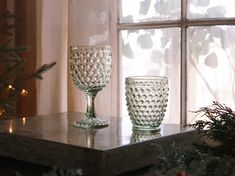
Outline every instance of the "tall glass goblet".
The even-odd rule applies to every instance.
[[[109,122],[96,117],[94,104],[94,100],[97,93],[103,89],[108,83],[111,77],[112,57],[112,51],[110,46],[72,46],[70,49],[70,71],[74,82],[77,87],[86,94],[87,102],[86,116],[80,121],[76,121],[73,123],[75,127],[85,128],[102,127],[107,126]]]

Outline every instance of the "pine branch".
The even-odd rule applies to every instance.
[[[9,46],[9,45],[12,41],[11,37],[10,39],[5,40],[5,42],[3,42],[0,46],[0,52],[1,50],[1,49],[6,47]]]
[[[7,78],[8,76],[8,75],[12,74],[13,70],[14,71],[24,63],[24,60],[23,60],[19,62],[18,62],[13,66],[11,67],[0,76],[0,80],[1,82]]]
[[[0,52],[3,53],[8,53],[15,52],[16,53],[29,51],[29,47],[22,46],[20,47],[8,47],[0,48]]]
[[[24,66],[25,59],[20,56],[19,53],[25,52],[29,50],[29,47],[21,46],[12,46],[12,34],[11,30],[15,28],[15,24],[1,23],[0,32],[6,36],[6,40],[0,42],[0,79],[0,110],[4,110],[4,116],[6,116],[8,112],[12,112],[12,109],[16,109],[15,108],[18,98],[21,94],[22,87],[22,83],[26,81],[31,78],[43,79],[42,74],[55,66],[57,62],[49,63],[51,64],[46,64],[41,67],[29,76],[23,74]],[[16,17],[10,12],[8,11],[0,15],[0,20],[4,20],[3,22],[7,21],[8,18],[12,18]],[[13,88],[8,88],[10,84]]]
[[[0,32],[8,36],[13,36],[12,31],[11,33],[11,29],[14,29],[15,28],[15,24],[10,24],[6,23],[1,26],[0,27]],[[0,20],[5,19],[5,20],[9,18],[13,18],[15,17],[11,12],[7,11],[1,15],[0,16]]]
[[[232,109],[223,104],[223,105],[215,101],[213,101],[213,103],[211,107],[203,107],[199,109],[199,110],[195,112],[203,115],[200,116],[205,116],[208,118],[205,120],[201,120],[197,121],[193,124],[189,124],[188,126],[192,127],[198,130],[198,131],[201,135],[213,140],[221,143],[221,145],[222,145],[230,150],[234,150],[235,146],[235,112],[232,111]]]
[[[8,11],[4,12],[4,13],[0,15],[0,19],[13,18],[15,18],[15,15],[10,12],[11,11]]]
[[[8,30],[8,33],[10,29],[14,29],[15,28],[15,24],[11,24],[5,23],[4,25],[0,27],[0,31],[3,32],[7,32]]]
[[[9,46],[12,41],[12,39],[11,38],[6,40],[1,44],[0,49],[0,62],[18,62],[24,60],[18,53],[20,53],[25,52],[29,50],[29,47],[23,46],[17,47],[13,47]]]
[[[81,169],[67,169],[67,170],[56,168],[52,168],[54,169],[46,173],[43,173],[42,176],[82,176],[83,174]],[[16,175],[17,176],[24,176],[17,172]]]
[[[0,30],[2,34],[3,33],[5,35],[9,36],[13,36],[12,32],[11,32],[7,30]]]
[[[9,102],[13,100],[15,98],[11,97],[13,98],[6,98],[8,99],[4,98],[6,99],[1,98],[0,101],[0,107],[2,107],[6,109],[14,109],[14,105],[13,107]]]
[[[25,59],[23,58],[19,55],[17,53],[11,52],[6,54],[10,59],[9,62],[12,61],[13,62],[17,62],[22,61]]]
[[[6,65],[11,63],[15,63],[20,61],[23,60],[21,57],[16,54],[12,53],[10,53],[6,55],[0,55],[0,61],[1,63]]]
[[[45,64],[42,66],[37,70],[35,70],[37,71],[25,79],[26,80],[33,78],[41,79],[42,80],[43,79],[42,74],[51,69],[56,65],[56,62],[53,62],[49,64]]]

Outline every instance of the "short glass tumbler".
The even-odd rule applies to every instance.
[[[125,82],[126,88],[125,86],[126,92],[125,90],[127,105],[128,112],[133,125],[133,130],[159,130],[162,121],[166,111],[168,99],[168,95],[169,89],[168,84],[168,80],[166,77],[148,76],[144,76],[140,77],[127,77]]]

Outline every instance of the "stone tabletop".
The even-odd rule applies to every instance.
[[[110,123],[108,127],[100,129],[94,129],[86,130],[73,127],[72,123],[76,120],[81,119],[84,113],[70,112],[68,113],[64,113],[52,114],[43,116],[14,119],[2,121],[0,123],[0,155],[53,167],[54,166],[65,168],[81,168],[90,174],[95,172],[95,175],[100,175],[97,173],[103,173],[108,168],[111,170],[106,175],[120,173],[129,169],[128,167],[122,167],[120,166],[126,162],[135,161],[131,167],[134,169],[145,165],[142,163],[151,164],[147,160],[152,155],[146,149],[150,143],[155,142],[166,137],[173,136],[178,134],[185,133],[186,129],[175,124],[162,124],[159,132],[149,133],[133,132],[129,118],[124,118],[110,117]],[[146,162],[140,161],[136,161],[136,157],[141,157],[144,151],[143,161],[145,158]]]

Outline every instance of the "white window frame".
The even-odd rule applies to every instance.
[[[117,9],[118,9],[118,13],[117,18],[118,16],[117,25],[117,37],[119,40],[119,34],[121,30],[125,30],[148,29],[153,29],[168,28],[177,27],[181,28],[181,37],[180,35],[181,44],[180,49],[181,47],[181,56],[180,61],[181,59],[180,68],[181,66],[180,73],[180,124],[182,125],[186,125],[187,123],[187,28],[193,26],[204,26],[227,25],[235,25],[235,18],[220,18],[198,19],[187,19],[187,0],[181,0],[181,20],[167,21],[146,22],[132,23],[120,23],[119,17],[120,7],[120,2],[118,2]],[[120,71],[120,60],[118,63],[118,72],[121,72]],[[120,91],[120,87],[118,83],[119,88],[117,89]],[[119,107],[118,112],[121,111]],[[117,46],[118,50],[119,52],[119,46],[118,48]],[[119,55],[118,57],[120,59],[121,59]],[[118,95],[120,95],[119,91]],[[119,78],[118,81],[120,82]],[[119,73],[117,74],[120,75]]]

